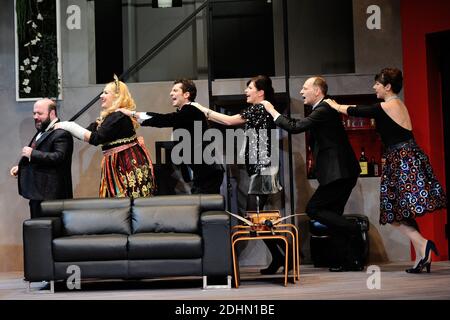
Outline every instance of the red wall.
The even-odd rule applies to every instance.
[[[450,0],[401,0],[402,39],[403,53],[404,90],[405,103],[408,108],[413,124],[415,139],[428,155],[440,182],[445,186],[445,164],[442,120],[442,109],[439,76],[434,67],[432,56],[427,57],[426,34],[450,30]],[[442,210],[417,220],[424,236],[435,241],[441,254],[440,260],[448,260],[448,241],[445,237],[445,225],[447,221],[447,210]]]

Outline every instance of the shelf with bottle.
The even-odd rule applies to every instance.
[[[378,135],[373,134],[369,135],[362,132],[353,132],[356,134],[349,134],[349,140],[356,155],[361,169],[360,177],[364,178],[369,177],[377,177],[381,176],[383,162],[382,153],[382,146]],[[306,174],[308,179],[316,179],[315,165],[311,145],[311,140],[308,132],[306,135]]]
[[[361,146],[361,152],[359,158],[359,162],[361,170],[360,177],[376,177],[380,176],[381,171],[380,168],[380,164],[377,160],[376,161],[374,156],[371,157],[369,162],[368,158],[365,153],[365,148]]]
[[[365,167],[362,171],[361,177],[377,177],[381,176],[383,147],[381,140],[376,130],[376,124],[375,119],[356,117],[340,114],[342,123],[354,152],[357,159],[361,159],[361,152],[363,147],[365,160],[362,165]],[[363,94],[359,95],[345,95],[332,97],[339,103],[349,105],[371,105],[379,101],[374,94]],[[308,132],[305,136],[306,140],[306,174],[309,179],[315,179],[314,163],[311,148],[311,141]],[[306,118],[312,111],[311,106],[305,105],[303,110]]]
[[[341,117],[344,128],[349,131],[358,130],[375,130],[376,124],[375,119],[348,116],[343,114],[342,113]]]
[[[375,131],[373,132],[365,132],[367,133],[359,132],[354,132],[354,134],[348,134],[349,140],[356,155],[359,160],[361,171],[360,177],[377,177],[381,175],[382,151],[382,147],[381,140]]]

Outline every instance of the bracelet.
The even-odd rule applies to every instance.
[[[212,110],[208,109],[208,111],[206,113],[206,117],[209,121],[210,114],[212,113]]]
[[[132,111],[131,113],[131,117],[136,118],[136,111]]]

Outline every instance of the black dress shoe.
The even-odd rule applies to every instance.
[[[348,263],[344,264],[344,267],[345,271],[363,271],[364,269],[364,265],[359,260],[355,259],[353,261]]]
[[[280,267],[284,266],[284,261],[283,263],[282,259],[272,259],[272,261],[268,267],[260,270],[260,273],[263,275],[271,275],[277,273]]]
[[[343,266],[333,266],[329,268],[329,271],[332,272],[341,272],[345,271],[345,270]]]

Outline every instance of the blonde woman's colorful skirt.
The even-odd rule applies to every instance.
[[[135,198],[152,196],[156,190],[153,166],[148,152],[140,136],[136,142],[131,143],[103,151],[104,154],[101,165],[101,178],[99,194],[100,197],[128,197]]]

